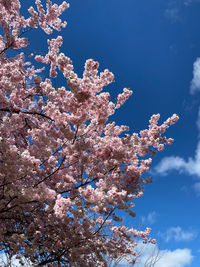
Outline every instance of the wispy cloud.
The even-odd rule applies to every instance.
[[[168,175],[169,171],[171,171],[175,170],[181,173],[184,172],[190,173],[191,169],[192,170],[189,165],[189,162],[185,161],[183,158],[176,156],[170,156],[162,159],[159,163],[154,169],[154,171],[158,174],[165,176]]]
[[[184,3],[185,7],[186,6],[192,5],[190,4],[197,2],[195,3],[200,2],[200,0],[185,0]]]
[[[197,236],[198,235],[197,232],[191,231],[186,231],[184,230],[179,226],[175,227],[168,228],[167,231],[161,234],[161,235],[165,241],[166,242],[173,241],[180,242],[185,241],[189,241],[194,240]]]
[[[160,161],[154,169],[153,172],[160,175],[166,176],[171,171],[177,171],[180,173],[185,173],[189,175],[194,175],[200,178],[200,139],[197,144],[197,147],[194,156],[187,159],[184,159],[183,157],[172,155],[174,156],[165,157]],[[198,118],[196,122],[197,127],[200,134],[200,109],[199,107]],[[200,186],[197,184],[194,188],[196,192],[200,192]]]
[[[149,215],[146,216],[142,216],[142,224],[145,224],[146,225],[155,223],[156,219],[158,215],[155,211],[153,211],[147,214]]]
[[[199,178],[200,178],[200,108],[199,106],[198,117],[196,123],[197,128],[199,132],[197,147],[193,157],[186,159],[182,157],[174,155],[168,157],[164,157],[157,165],[153,170],[153,173],[165,176],[171,171],[177,171],[180,173],[184,173],[190,175],[194,175]],[[193,78],[190,84],[190,93],[193,94],[199,91],[200,91],[200,57],[195,60],[195,61],[193,65]],[[193,185],[193,188],[198,196],[200,197],[200,182],[198,182]]]
[[[194,190],[196,193],[196,195],[200,197],[200,182],[198,182],[193,185]]]
[[[192,251],[191,250],[187,248],[172,250],[160,250],[160,249],[157,245],[149,244],[144,245],[141,241],[137,247],[139,252],[141,256],[137,259],[136,264],[133,266],[138,267],[150,266],[159,267],[184,267],[191,264],[193,259]],[[133,265],[129,264],[128,264],[126,260],[121,260],[119,264],[116,266],[123,267],[130,267]]]
[[[181,20],[180,19],[179,9],[176,7],[170,7],[165,10],[165,14],[166,18],[167,18],[173,22]]]
[[[168,1],[167,2],[167,8],[165,10],[165,17],[171,21],[172,22],[179,22],[183,21],[184,18],[182,12],[183,8],[187,8],[188,7],[192,4],[196,3],[200,3],[200,0],[186,0],[182,1],[176,0],[170,0]]]
[[[177,156],[171,156],[163,158],[157,165],[154,169],[154,173],[157,174],[163,175],[164,176],[168,175],[170,171],[177,171],[180,173],[185,173],[189,175],[194,175],[200,177],[200,143],[199,141],[197,147],[196,152],[194,158],[190,158],[187,160],[181,157]]]
[[[182,249],[170,250],[160,250],[157,245],[149,244],[145,245],[145,246],[141,244],[141,248],[142,248],[140,252],[141,256],[135,266],[138,267],[146,266],[163,267],[183,267],[192,263],[193,257],[191,250],[187,248]]]
[[[190,249],[184,248],[186,249],[177,249],[173,251],[167,250],[162,250],[161,253],[161,257],[159,261],[153,266],[158,267],[183,267],[187,265],[191,264],[193,257]]]
[[[167,5],[166,9],[165,10],[165,17],[172,22],[177,22],[182,20],[181,11],[182,3],[181,3],[176,0],[168,0],[170,1],[166,1]]]
[[[191,82],[190,89],[190,93],[193,94],[197,91],[200,91],[200,58],[197,58],[193,65],[193,78]]]

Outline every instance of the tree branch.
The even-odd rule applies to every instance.
[[[99,177],[96,177],[91,180],[84,182],[86,183],[80,183],[82,184],[75,186],[77,187],[74,187],[71,189],[64,191],[60,192],[61,194],[70,192],[70,191],[74,189],[78,189],[78,188],[86,186],[86,185],[91,183],[99,179]],[[104,173],[104,175],[105,175],[114,170],[116,168],[114,167]]]
[[[14,109],[4,108],[0,108],[0,111],[4,112],[17,113],[17,114],[22,113],[32,115],[38,115],[48,119],[52,121],[54,121],[52,118],[42,113],[41,113],[34,111],[25,111]]]
[[[12,46],[15,42],[15,40],[20,37],[25,33],[33,29],[34,28],[30,28],[26,30],[25,30],[20,34],[18,35],[16,39],[14,39],[11,43],[0,52],[0,55],[10,48],[12,47]]]
[[[60,164],[57,169],[43,179],[34,185],[33,186],[34,188],[38,186],[39,184],[43,182],[57,172],[61,167],[61,166],[65,160],[66,157],[64,156]]]

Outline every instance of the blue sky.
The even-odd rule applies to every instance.
[[[125,218],[125,222],[131,226],[137,227],[141,225],[152,227],[151,237],[157,238],[161,251],[166,253],[156,267],[181,267],[186,266],[199,267],[200,257],[200,152],[200,109],[200,59],[200,32],[199,28],[200,16],[200,0],[153,0],[149,1],[143,0],[78,0],[74,1],[70,0],[70,9],[62,16],[68,21],[68,26],[60,33],[63,37],[64,41],[61,51],[71,58],[78,74],[82,74],[85,59],[92,58],[100,62],[100,70],[107,68],[115,74],[115,82],[104,90],[109,91],[113,99],[121,92],[124,87],[130,87],[133,91],[132,98],[111,118],[119,124],[129,125],[132,132],[137,132],[147,127],[150,116],[154,113],[161,113],[161,122],[176,112],[180,118],[179,122],[168,130],[167,136],[175,139],[174,145],[169,146],[154,159],[151,170],[153,177],[153,183],[146,186],[143,198],[137,200],[135,210],[138,216],[134,219]],[[47,46],[44,34],[40,31],[33,31],[26,34],[30,38],[35,49],[41,51],[47,51]],[[65,83],[61,76],[56,82],[60,84]],[[31,1],[22,5],[29,7]],[[50,38],[57,35],[52,34]]]

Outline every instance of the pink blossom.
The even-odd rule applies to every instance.
[[[149,127],[137,133],[130,133],[128,126],[118,125],[114,122],[110,122],[111,117],[125,102],[132,94],[132,90],[125,88],[117,97],[116,101],[112,102],[111,95],[103,89],[114,81],[114,74],[107,69],[99,73],[99,62],[92,59],[86,60],[83,73],[81,77],[76,73],[71,59],[59,51],[64,41],[60,35],[48,40],[48,52],[44,54],[31,53],[35,60],[44,66],[38,70],[34,65],[33,59],[29,62],[26,53],[21,52],[30,42],[25,36],[21,37],[20,33],[30,30],[42,29],[46,34],[50,34],[54,30],[60,31],[67,24],[61,20],[60,16],[70,5],[65,1],[59,5],[48,0],[45,7],[40,0],[35,1],[36,7],[28,8],[29,16],[26,20],[20,13],[23,1],[15,0],[0,0],[0,23],[3,35],[0,35],[0,114],[1,118],[0,129],[0,238],[0,249],[9,251],[9,256],[17,255],[21,253],[36,265],[43,265],[56,266],[59,260],[62,266],[66,263],[71,266],[107,266],[105,256],[110,259],[122,256],[128,261],[132,260],[127,256],[140,257],[136,251],[137,239],[142,239],[144,243],[148,242],[155,243],[155,239],[149,238],[151,228],[141,231],[123,226],[123,217],[119,211],[124,211],[129,216],[135,217],[134,204],[134,199],[142,197],[144,186],[152,181],[151,177],[143,179],[145,173],[149,171],[153,156],[167,145],[172,144],[173,139],[164,137],[165,131],[178,120],[178,116],[174,115],[159,126],[160,114],[154,114],[149,121]],[[59,71],[65,79],[65,84],[57,89],[54,85],[53,78],[57,77]],[[41,74],[47,64],[51,70],[45,74],[45,79]],[[12,56],[7,54],[8,49],[15,49]],[[116,222],[122,222],[120,226]]]

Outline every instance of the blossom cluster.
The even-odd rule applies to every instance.
[[[92,59],[86,61],[82,77],[75,72],[71,59],[60,50],[63,41],[61,36],[48,40],[48,53],[44,56],[35,54],[33,61],[28,61],[24,53],[18,50],[27,47],[29,40],[20,36],[26,33],[26,28],[31,29],[41,28],[45,33],[49,34],[54,30],[59,30],[67,25],[59,17],[70,5],[64,1],[61,5],[53,4],[50,0],[46,0],[46,10],[42,5],[40,0],[35,1],[37,12],[32,6],[28,10],[31,16],[26,19],[20,14],[20,0],[0,0],[0,24],[4,33],[0,37],[0,184],[0,250],[6,251],[10,257],[17,255],[30,259],[32,263],[38,266],[57,266],[61,263],[65,266],[107,266],[106,258],[115,258],[122,256],[129,260],[128,254],[135,258],[139,257],[135,250],[136,238],[142,238],[143,242],[150,242],[155,243],[155,239],[149,238],[150,230],[140,231],[122,226],[115,225],[115,222],[122,222],[122,211],[135,218],[134,199],[142,196],[145,183],[151,182],[151,178],[144,175],[149,171],[152,160],[157,151],[162,151],[164,146],[172,143],[174,139],[168,139],[163,135],[170,125],[176,123],[178,116],[174,115],[162,124],[158,125],[159,114],[153,115],[150,120],[148,129],[142,130],[139,134],[135,133],[130,134],[128,126],[108,122],[110,117],[127,101],[133,92],[126,88],[117,97],[117,102],[112,102],[109,92],[103,92],[103,88],[114,81],[114,74],[107,69],[99,73],[99,63]],[[55,88],[51,79],[57,77],[58,71],[63,74],[67,85]],[[42,78],[40,74],[46,66],[50,66],[48,77]],[[42,69],[35,69],[34,60],[44,65]],[[7,51],[15,48],[15,56],[9,57]],[[32,84],[27,84],[28,79],[32,79]]]

